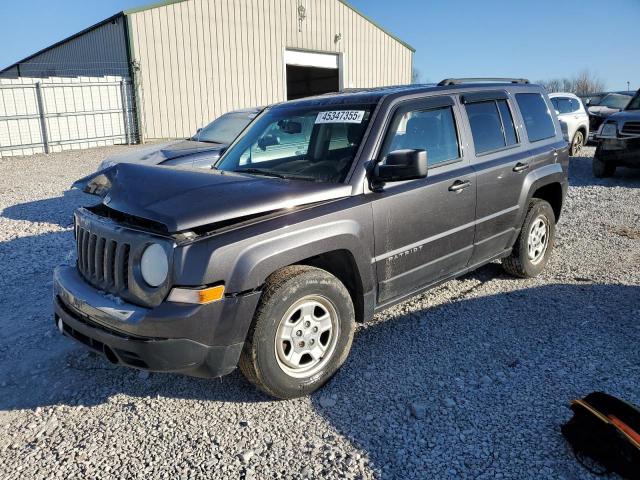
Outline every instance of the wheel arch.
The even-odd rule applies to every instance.
[[[562,209],[564,196],[562,186],[559,182],[552,182],[547,184],[540,186],[532,193],[531,198],[536,198],[547,201],[552,207],[554,213],[556,224],[560,217]]]
[[[352,297],[357,321],[363,321],[372,315],[375,290],[375,271],[371,261],[372,253],[371,236],[366,234],[367,229],[354,220],[341,220],[323,224],[250,245],[239,253],[230,269],[227,285],[228,292],[241,292],[260,288],[269,276],[280,269],[293,265],[308,265],[323,269],[338,278],[346,287]]]
[[[326,271],[330,273],[343,283],[349,292],[353,303],[356,321],[360,323],[364,322],[367,317],[365,310],[364,291],[361,274],[353,254],[349,250],[343,249],[321,253],[312,257],[301,260],[298,264],[313,266]]]

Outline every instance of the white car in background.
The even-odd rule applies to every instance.
[[[567,130],[568,140],[570,144],[570,155],[574,156],[578,155],[589,137],[589,116],[580,98],[573,94],[569,93],[558,92],[549,94],[549,97],[557,113],[559,120],[567,125]]]

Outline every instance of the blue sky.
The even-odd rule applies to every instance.
[[[602,79],[610,90],[626,89],[629,80],[632,89],[640,89],[640,63],[639,56],[640,0],[394,0],[350,0],[353,5],[416,48],[414,64],[426,81],[437,81],[446,77],[479,76],[508,76],[525,77],[534,80],[572,76],[583,69],[588,69]],[[6,66],[48,45],[126,8],[148,4],[150,0],[0,0],[0,67]]]

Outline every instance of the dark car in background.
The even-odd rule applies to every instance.
[[[613,92],[607,94],[594,106],[591,102],[587,108],[589,116],[589,139],[593,140],[595,134],[607,117],[624,109],[628,104],[633,96],[633,92]]]
[[[617,167],[622,166],[633,168],[640,168],[640,91],[639,89],[623,111],[610,115],[596,134],[597,149],[593,161],[593,175],[599,178],[613,176]]]
[[[255,107],[230,112],[222,115],[204,127],[198,130],[194,136],[183,140],[177,140],[149,146],[106,158],[100,165],[99,171],[119,163],[134,163],[148,165],[177,166],[208,169],[218,160],[224,151],[264,108],[262,107]]]
[[[585,108],[598,105],[602,100],[608,93],[606,92],[595,92],[590,94],[578,95],[578,96],[582,102]]]

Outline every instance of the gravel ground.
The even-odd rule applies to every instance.
[[[558,429],[570,417],[569,400],[601,389],[640,404],[640,171],[621,170],[614,179],[596,180],[591,175],[589,156],[572,159],[570,192],[558,233],[558,246],[544,274],[533,280],[514,280],[503,273],[496,263],[378,315],[373,323],[359,327],[350,357],[338,375],[321,391],[311,397],[292,401],[274,401],[255,391],[238,373],[213,381],[170,375],[148,374],[113,366],[57,334],[52,319],[50,294],[52,267],[67,260],[73,244],[70,222],[72,209],[88,200],[83,194],[66,190],[72,181],[92,171],[104,156],[131,147],[114,147],[86,151],[0,160],[0,329],[0,478],[339,478],[591,478],[574,459]]]

